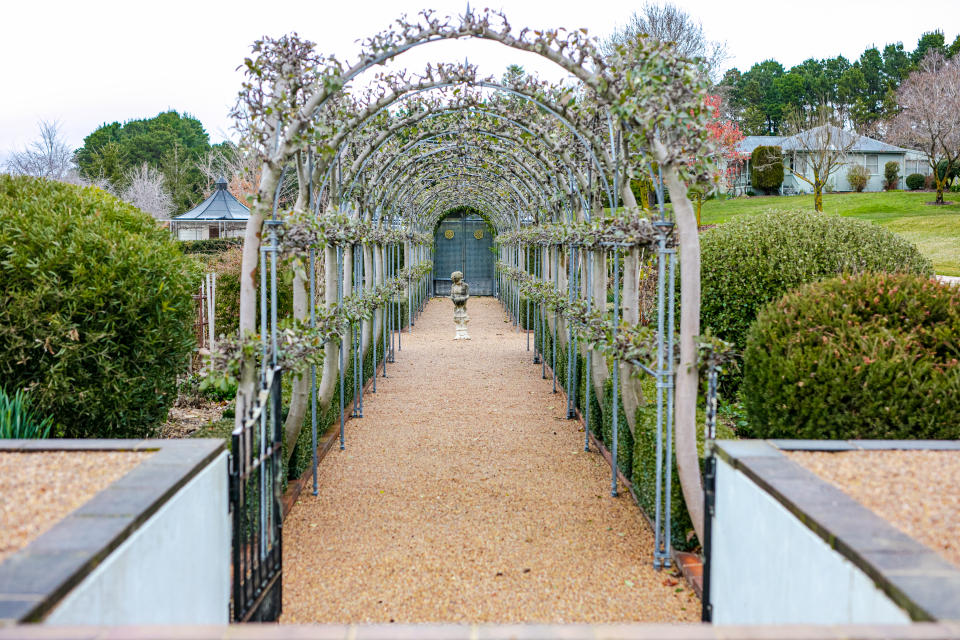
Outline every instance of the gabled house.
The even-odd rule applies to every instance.
[[[869,176],[865,191],[883,191],[885,164],[892,160],[900,165],[898,188],[905,188],[904,181],[907,176],[914,173],[929,175],[931,170],[925,155],[920,152],[906,149],[832,126],[827,135],[818,135],[821,131],[813,129],[791,136],[747,136],[738,144],[737,151],[746,156],[729,190],[730,195],[743,195],[752,189],[750,175],[749,157],[758,146],[779,146],[784,154],[784,180],[779,193],[785,195],[814,192],[812,186],[795,176],[794,169],[809,176],[807,163],[814,140],[833,139],[833,143],[846,149],[845,158],[841,165],[827,180],[827,191],[853,191],[846,177],[850,165],[858,164],[867,168]]]

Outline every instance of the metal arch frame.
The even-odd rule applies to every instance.
[[[424,184],[424,194],[429,193],[430,189],[437,186],[452,187],[461,186],[465,184],[479,188],[492,184],[498,185],[503,184],[510,186],[514,193],[508,194],[519,208],[520,200],[515,188],[507,183],[493,183],[480,179],[474,174],[470,174],[465,181],[462,175],[450,176],[443,176],[429,184]],[[512,228],[513,216],[500,205],[492,201],[488,201],[487,205],[498,214],[499,227],[503,228],[504,222],[508,222]],[[409,207],[415,207],[419,210],[423,207],[417,207],[417,201],[407,198],[402,201]],[[456,177],[460,183],[454,183],[444,179],[448,177]],[[410,220],[414,224],[419,224],[420,220]],[[393,203],[397,203],[402,200],[398,197]],[[411,189],[415,186],[410,184],[406,189]],[[406,217],[401,212],[400,219]],[[407,192],[400,194],[405,196]]]
[[[389,129],[378,137],[378,141],[374,146],[368,145],[354,163],[350,187],[351,192],[360,180],[368,164],[383,147],[390,142],[401,131],[417,123],[443,116],[458,114],[479,114],[486,117],[497,117],[527,132],[543,145],[546,151],[556,154],[555,150],[551,149],[542,135],[499,113],[491,110],[485,110],[474,107],[460,107],[445,109],[421,114]],[[503,141],[510,142],[532,156],[541,166],[545,174],[553,176],[545,161],[540,158],[540,154],[532,151],[518,140],[492,131],[472,126],[433,132],[434,136],[456,133],[476,133],[497,138]],[[569,164],[559,155],[560,164],[565,165]],[[404,150],[392,154],[402,154]],[[379,170],[379,174],[383,173],[384,169]],[[362,158],[363,162],[357,167]]]
[[[434,167],[449,167],[440,161],[440,156],[471,147],[467,145],[454,145],[435,149],[410,159],[405,166],[399,168],[394,178],[386,186],[382,192],[382,200],[388,199],[395,186],[399,187],[410,179],[411,173],[419,165],[428,165],[431,171]],[[531,183],[512,169],[494,161],[488,161],[478,158],[491,166],[499,170],[503,173],[491,172],[499,178],[510,181],[506,173],[512,174],[527,193],[531,200],[539,197],[546,206],[548,201],[542,186],[537,180]],[[483,171],[486,167],[465,163],[469,160],[477,160],[477,158],[464,154],[457,157],[463,160],[458,166],[449,168],[467,167]]]
[[[424,193],[428,193],[432,189],[438,189],[437,196],[446,196],[448,192],[456,190],[462,192],[464,183],[472,186],[479,187],[485,186],[487,183],[471,179],[467,181],[460,181],[459,183],[443,182],[437,182],[426,189]],[[509,222],[511,228],[516,218],[501,204],[497,204],[494,210],[501,214],[498,227],[501,229],[507,228],[505,222]],[[517,209],[521,208],[515,194],[506,194],[512,199]],[[436,215],[432,215],[430,220],[433,226],[436,224]],[[484,203],[485,201],[475,198],[467,201]],[[445,208],[447,205],[440,207],[434,207],[434,210]],[[413,202],[410,206],[414,206]]]
[[[413,150],[419,145],[431,140],[450,135],[461,133],[470,133],[492,137],[515,145],[511,148],[505,148],[517,162],[522,169],[530,175],[531,179],[539,183],[545,178],[549,178],[555,189],[557,185],[555,176],[547,170],[546,164],[532,151],[511,138],[480,129],[469,129],[453,130],[449,129],[433,133],[428,133],[415,140],[410,142],[402,149],[394,153],[392,158],[371,180],[376,186],[366,195],[366,201],[370,204],[373,193],[384,189],[384,180],[395,164],[408,152]],[[526,153],[540,164],[543,171],[543,177],[536,177],[533,172],[526,164],[519,161],[515,155],[517,149]],[[480,148],[479,145],[452,142],[445,148],[464,147]],[[359,173],[353,179],[351,183],[351,191],[355,188],[360,179]],[[399,168],[398,173],[403,171]]]
[[[598,175],[603,183],[603,190],[606,191],[611,210],[615,209],[616,196],[611,189],[602,164],[597,156],[596,151],[574,124],[550,105],[535,98],[505,86],[482,80],[477,81],[443,82],[427,83],[423,86],[388,95],[390,100],[384,100],[381,106],[365,116],[359,116],[355,123],[344,131],[337,151],[331,159],[316,199],[318,207],[328,183],[333,168],[345,149],[352,134],[361,129],[366,122],[393,104],[428,91],[459,86],[478,86],[511,94],[521,98],[545,110],[564,126],[582,144],[594,166],[598,169]],[[608,158],[606,148],[597,141],[597,147],[606,160]],[[614,177],[618,172],[615,161],[610,163],[613,167]]]
[[[558,157],[558,163],[566,168],[569,173],[574,164],[567,158],[564,150],[551,147],[541,133],[534,131],[521,123],[506,116],[496,111],[474,107],[459,107],[446,109],[428,114],[423,118],[418,118],[416,122],[432,118],[456,113],[467,114],[479,114],[485,117],[491,117],[517,128],[529,134],[542,145],[545,151]],[[532,154],[542,165],[546,163],[539,158],[539,154],[535,154],[525,145],[514,139],[502,136],[513,141],[516,145],[525,151]],[[576,184],[576,190],[583,206],[586,207],[581,188],[588,186],[580,184],[582,179],[578,173]],[[373,152],[378,152],[390,139],[388,138],[381,142]],[[389,167],[397,158],[393,158],[387,166]],[[396,127],[397,132],[406,127]],[[551,174],[550,170],[545,168],[545,172]],[[485,131],[472,128],[473,131]],[[468,132],[472,129],[464,129]]]
[[[425,186],[422,192],[418,194],[417,199],[421,199],[430,193],[431,189],[438,185],[442,186],[457,187],[463,184],[470,184],[482,187],[491,183],[478,178],[478,174],[467,174],[468,180],[463,180],[464,175],[456,174],[449,174],[440,178],[430,185]],[[521,203],[523,195],[519,193],[515,186],[508,182],[501,182],[500,184],[505,184],[514,192],[513,197],[518,209],[524,209]],[[453,185],[443,179],[450,177],[456,178],[459,182]],[[502,218],[509,220],[512,224],[513,220],[508,214],[502,214]],[[409,204],[414,207],[416,200],[409,200]],[[407,189],[413,189],[415,185],[409,185]]]

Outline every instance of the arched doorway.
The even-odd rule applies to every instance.
[[[450,274],[455,271],[463,272],[465,280],[469,286],[471,295],[485,296],[494,294],[495,273],[494,268],[493,237],[489,226],[482,216],[469,209],[462,209],[450,213],[439,222],[435,231],[434,258],[434,293],[439,296],[449,296],[451,284]]]

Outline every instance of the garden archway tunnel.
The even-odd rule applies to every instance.
[[[235,443],[259,442],[261,451],[271,436],[278,455],[281,435],[302,454],[305,435],[315,443],[331,415],[340,415],[340,449],[344,449],[344,416],[364,417],[363,390],[367,376],[396,361],[404,329],[415,323],[440,275],[441,259],[454,259],[451,209],[482,211],[498,235],[496,274],[490,281],[516,325],[533,325],[535,362],[565,369],[568,419],[583,405],[588,432],[593,395],[612,400],[611,491],[616,496],[618,445],[627,432],[618,406],[624,406],[631,433],[639,388],[632,374],[645,371],[657,379],[658,412],[658,461],[654,565],[670,563],[670,514],[671,421],[677,380],[678,464],[694,471],[696,482],[683,483],[688,505],[696,511],[699,475],[695,444],[689,460],[697,375],[694,344],[697,310],[686,298],[682,307],[679,368],[663,354],[673,352],[673,314],[653,329],[640,326],[636,290],[642,250],[657,253],[662,291],[674,274],[674,223],[664,211],[640,212],[629,183],[639,178],[664,201],[665,184],[671,191],[682,240],[692,212],[682,183],[708,170],[703,155],[710,151],[702,116],[702,85],[694,62],[680,58],[667,46],[645,42],[608,60],[583,32],[513,32],[501,14],[468,12],[455,21],[428,14],[368,40],[358,62],[350,67],[314,53],[311,44],[292,36],[258,43],[238,109],[251,147],[263,155],[263,171],[244,243],[240,335],[233,346],[240,379]],[[404,71],[378,73],[367,91],[346,93],[345,87],[373,67],[424,43],[467,37],[484,39],[547,58],[571,75],[579,85],[549,85],[529,76],[502,82],[480,77],[471,64],[434,64],[415,77]],[[276,316],[276,263],[282,259],[294,263],[294,317],[284,326]],[[284,423],[279,381],[281,370],[295,371],[292,394]],[[280,207],[280,188],[295,174],[298,197],[288,211]],[[282,465],[259,471],[261,497],[280,474]],[[466,246],[468,216],[460,216],[461,264],[470,275]],[[279,519],[262,500],[259,522],[279,526]],[[698,301],[696,283],[684,281],[683,295]],[[609,311],[605,297],[612,277],[614,305]],[[261,539],[259,548],[269,556],[274,541]],[[696,266],[696,253],[687,253],[683,268]]]

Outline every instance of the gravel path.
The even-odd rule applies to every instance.
[[[63,518],[152,454],[148,452],[84,452],[47,451],[43,452],[0,452],[0,563],[8,556],[25,547]]]
[[[920,451],[898,450],[892,451],[813,452],[789,452],[789,457],[833,484],[908,535],[933,549],[950,562],[960,567],[960,451]]]
[[[497,300],[473,297],[469,303],[471,341],[453,341],[452,304],[444,299],[432,300],[411,334],[405,334],[396,364],[388,364],[388,378],[378,380],[378,393],[365,396],[365,418],[348,422],[346,451],[332,450],[320,467],[320,496],[305,491],[284,524],[284,623],[432,622],[520,622],[698,621],[700,602],[682,582],[651,568],[653,537],[629,496],[609,497],[609,469],[598,454],[583,452],[583,435],[575,422],[563,419],[565,406],[525,349],[526,337],[511,329]]]

